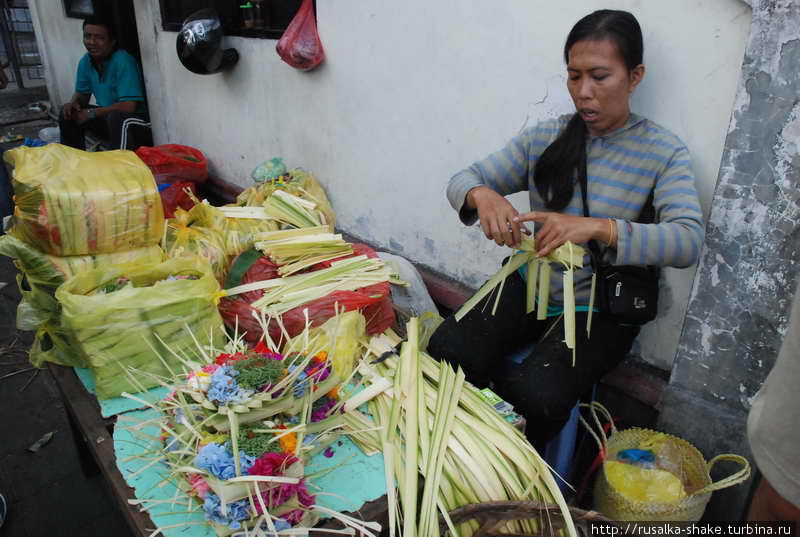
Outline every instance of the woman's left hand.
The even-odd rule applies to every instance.
[[[545,256],[568,241],[578,244],[594,239],[601,240],[607,243],[610,238],[609,219],[584,217],[552,212],[535,211],[521,214],[514,218],[514,222],[537,222],[543,225],[535,235],[538,257]]]

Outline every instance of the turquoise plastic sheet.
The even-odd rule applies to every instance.
[[[187,499],[169,479],[166,465],[153,461],[160,448],[158,422],[161,414],[151,409],[130,412],[119,417],[113,436],[117,464],[125,480],[135,490],[136,498],[143,501],[155,526],[162,528],[164,537],[214,537],[215,533],[206,523],[202,509],[197,502],[187,503]],[[315,456],[306,470],[307,476],[333,468],[327,473],[311,480],[309,491],[317,495],[316,502],[320,505],[338,511],[357,511],[364,503],[377,499],[386,493],[383,458],[380,454],[368,458],[346,437],[341,437],[341,446],[338,441],[333,444],[333,456],[329,458],[322,453]]]
[[[117,397],[104,400],[98,400],[102,417],[109,417],[139,409],[145,408],[148,406],[142,403],[123,397]],[[137,397],[150,403],[160,400],[167,396],[169,392],[168,388],[160,387],[156,387],[144,392],[133,394]],[[90,393],[95,394],[95,385],[94,376],[91,370],[87,368],[80,368],[76,367],[74,369],[79,379],[84,386]]]

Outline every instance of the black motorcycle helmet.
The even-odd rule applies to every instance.
[[[220,19],[215,11],[210,9],[204,9],[196,12],[187,18],[177,36],[177,54],[182,64],[190,71],[197,74],[214,74],[233,67],[237,62],[239,58],[238,52],[233,48],[222,50],[222,42],[224,34]]]

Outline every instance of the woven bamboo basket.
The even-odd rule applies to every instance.
[[[747,480],[750,475],[749,462],[742,456],[731,454],[719,455],[707,462],[697,448],[683,439],[648,429],[634,428],[618,431],[607,409],[597,402],[588,406],[598,430],[597,434],[585,420],[581,420],[598,442],[606,460],[616,460],[617,453],[623,450],[638,448],[646,441],[658,436],[661,443],[666,442],[679,461],[677,476],[681,481],[687,494],[684,498],[674,503],[660,503],[633,501],[614,487],[608,478],[605,463],[597,475],[594,491],[594,508],[613,520],[622,521],[698,521],[702,516],[713,492],[739,484]],[[723,479],[713,482],[710,473],[713,467],[721,461],[732,461],[742,466],[739,470]],[[597,415],[597,410],[611,423],[611,436],[606,436]]]

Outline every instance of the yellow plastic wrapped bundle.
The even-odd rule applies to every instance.
[[[25,275],[28,281],[33,285],[49,288],[53,294],[57,287],[72,276],[83,271],[113,265],[134,263],[156,263],[164,260],[164,251],[158,246],[148,246],[132,250],[101,254],[81,256],[69,256],[63,257],[48,255],[9,235],[0,236],[0,255],[8,256],[15,260],[15,264]]]
[[[67,329],[61,325],[61,309],[55,298],[55,292],[58,286],[75,274],[91,269],[129,263],[156,264],[163,261],[164,253],[159,246],[150,246],[128,251],[94,255],[61,257],[48,255],[9,235],[0,236],[0,255],[10,256],[21,273],[17,279],[22,298],[17,308],[16,323],[20,330],[35,331],[34,341],[29,353],[30,362],[38,368],[48,361],[56,364],[86,366],[72,344]]]
[[[162,205],[155,181],[149,169],[132,151],[114,151],[89,153],[58,144],[50,144],[39,148],[21,147],[5,153],[5,160],[13,166],[13,182],[16,206],[12,234],[41,251],[56,256],[89,255],[135,249],[158,244],[163,236],[164,220]]]
[[[177,209],[174,218],[168,220],[165,248],[169,257],[177,257],[191,254],[198,255],[209,260],[219,281],[223,281],[231,260],[236,256],[254,246],[256,234],[267,231],[274,231],[279,228],[278,223],[271,219],[229,217],[219,208],[198,200],[196,205],[190,210]]]
[[[175,372],[183,369],[175,354],[191,359],[198,357],[196,341],[203,345],[220,346],[223,341],[223,324],[215,303],[221,290],[207,262],[195,257],[182,257],[157,264],[97,269],[78,274],[60,286],[55,294],[62,307],[63,323],[71,332],[78,348],[95,374],[98,398],[104,399],[158,385],[159,379],[169,376],[168,368]]]
[[[335,225],[336,216],[324,190],[313,174],[304,170],[297,168],[288,171],[286,175],[253,186],[245,190],[237,196],[237,206],[262,206],[267,199],[277,190],[282,190],[316,204],[316,209],[324,216],[325,224]]]
[[[18,306],[16,318],[17,329],[36,332],[29,353],[29,362],[36,367],[42,367],[46,361],[61,365],[86,367],[86,363],[72,340],[69,330],[62,325],[61,318],[61,309],[51,290],[28,282],[23,274],[17,274],[17,281],[22,298]]]
[[[165,247],[167,258],[177,258],[189,256],[198,256],[208,261],[212,267],[213,273],[219,282],[223,282],[227,272],[229,259],[225,247],[225,238],[223,234],[224,219],[206,218],[209,213],[201,204],[188,211],[177,209],[174,218],[168,220]]]

